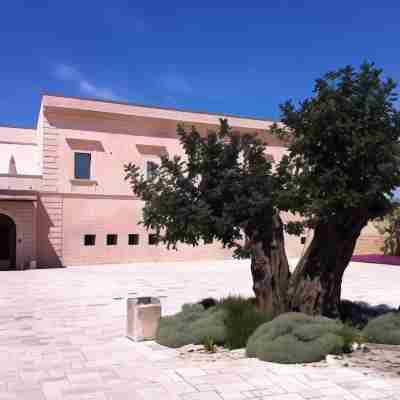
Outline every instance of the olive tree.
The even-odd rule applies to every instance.
[[[382,249],[385,255],[396,256],[400,256],[400,204],[396,201],[393,205],[393,209],[387,214],[382,218],[377,219],[374,223],[374,225],[380,234],[384,236],[384,241]]]
[[[158,237],[170,248],[176,249],[179,242],[195,246],[199,245],[202,241],[209,242],[216,239],[224,246],[232,249],[237,257],[251,257],[251,268],[254,285],[254,291],[260,308],[278,314],[287,310],[287,291],[290,272],[284,246],[283,226],[277,206],[277,200],[279,196],[279,181],[273,172],[271,162],[266,156],[266,146],[262,140],[255,135],[233,132],[225,119],[221,120],[219,128],[203,136],[193,127],[188,131],[182,125],[178,125],[177,134],[185,153],[184,159],[177,156],[172,158],[162,157],[160,166],[152,177],[145,179],[138,166],[130,164],[125,167],[126,177],[130,182],[134,191],[145,203],[143,210],[143,222],[146,227],[155,231]]]
[[[185,157],[162,158],[160,167],[150,179],[145,179],[137,166],[130,164],[125,167],[126,177],[131,183],[134,193],[144,200],[143,223],[147,228],[155,230],[160,239],[174,249],[180,241],[195,246],[203,241],[220,240],[223,245],[233,249],[237,256],[250,256],[254,290],[259,307],[275,315],[291,310],[334,317],[339,317],[342,278],[362,229],[369,221],[384,215],[391,209],[391,194],[394,188],[400,185],[400,116],[395,107],[395,83],[390,79],[382,79],[382,71],[365,62],[358,71],[347,67],[329,73],[316,81],[313,95],[296,106],[290,100],[281,106],[283,125],[272,127],[271,133],[287,140],[288,151],[274,171],[266,155],[266,145],[254,135],[234,133],[224,119],[218,129],[203,137],[194,126],[189,132],[182,126],[178,126],[177,133],[185,153]],[[293,273],[290,273],[284,245],[284,229],[291,233],[299,233],[304,227],[313,230],[312,240]],[[302,215],[301,223],[288,223],[285,227],[280,217],[280,211],[288,211]]]
[[[285,186],[285,202],[281,202],[281,208],[302,214],[304,225],[314,230],[311,242],[298,264],[289,284],[289,309],[335,317],[340,314],[340,299],[343,274],[351,259],[359,235],[368,222],[384,215],[392,208],[392,192],[400,183],[400,115],[395,106],[397,97],[394,91],[396,85],[392,79],[383,79],[381,70],[366,62],[357,70],[349,66],[327,74],[316,81],[313,95],[296,106],[290,100],[281,106],[284,128],[274,130],[289,137],[288,152],[280,164],[279,171]]]

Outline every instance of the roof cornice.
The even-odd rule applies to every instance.
[[[108,114],[112,114],[156,118],[174,120],[182,122],[187,122],[209,124],[213,125],[218,124],[220,118],[227,118],[231,126],[236,127],[263,130],[268,129],[275,121],[270,119],[242,116],[231,114],[197,111],[163,107],[138,104],[110,100],[60,95],[56,94],[44,93],[42,96],[42,104],[44,108],[56,108],[73,110],[98,112]]]

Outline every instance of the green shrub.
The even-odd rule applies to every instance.
[[[298,313],[288,313],[280,316],[271,321],[260,326],[251,336],[248,341],[246,352],[249,357],[256,357],[264,361],[287,363],[299,363],[314,362],[322,360],[328,354],[337,354],[341,353],[355,341],[360,332],[355,329],[346,328],[341,322],[322,317],[313,317]]]
[[[246,346],[248,339],[258,326],[272,319],[269,315],[257,309],[255,299],[253,298],[248,299],[240,296],[229,296],[229,297],[222,299],[218,304],[217,308],[225,310],[225,317],[224,322],[226,329],[226,337],[225,346],[232,349],[242,348]]]
[[[371,320],[369,322],[363,331],[365,337],[369,342],[383,344],[400,345],[400,313],[389,313]]]
[[[210,353],[215,353],[217,350],[217,348],[212,338],[210,337],[205,337],[203,341],[203,345],[205,350]]]
[[[168,316],[161,318],[156,336],[156,341],[161,344],[166,346],[175,348],[190,344],[202,344],[206,339],[211,340],[216,344],[223,344],[226,339],[226,330],[223,322],[225,315],[224,310],[213,307],[205,310],[203,306],[199,304],[183,304],[182,311],[172,316]]]
[[[365,342],[365,340],[364,336],[360,330],[348,324],[344,324],[340,333],[341,336],[344,342],[343,348],[343,352],[348,353],[352,352],[352,343],[356,343],[360,344]]]
[[[212,299],[205,299],[196,304],[186,304],[182,306],[182,311],[172,316],[163,317],[160,322],[156,337],[156,341],[161,344],[174,348],[189,344],[204,344],[205,341],[220,345],[224,345],[231,349],[241,348],[245,347],[248,339],[257,327],[266,322],[271,320],[270,316],[258,310],[254,298],[247,299],[240,296],[230,296],[219,301]]]

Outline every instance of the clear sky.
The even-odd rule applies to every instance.
[[[349,0],[323,1],[282,0],[268,1],[182,1],[86,0],[74,1],[11,0],[2,2],[0,18],[0,88],[0,123],[5,123],[30,126],[35,124],[41,93],[45,91],[90,97],[100,97],[148,104],[277,118],[279,117],[279,104],[289,98],[298,100],[310,94],[314,79],[329,70],[348,64],[358,65],[364,60],[373,61],[396,80],[400,80],[400,3],[396,1]]]

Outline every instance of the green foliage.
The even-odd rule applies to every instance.
[[[266,322],[271,320],[271,316],[257,309],[255,299],[253,298],[248,299],[240,296],[230,296],[221,300],[218,307],[223,309],[225,313],[224,323],[226,328],[226,339],[225,346],[232,349],[242,348],[246,346],[248,339],[258,326]]]
[[[271,160],[265,156],[266,144],[255,135],[241,134],[230,129],[227,120],[221,120],[218,128],[204,136],[194,127],[189,131],[181,124],[176,131],[186,156],[162,157],[161,164],[149,178],[145,179],[138,166],[131,163],[125,166],[126,177],[135,194],[144,201],[143,223],[146,228],[154,230],[159,238],[170,248],[176,249],[179,242],[196,246],[205,241],[218,240],[226,247],[235,249],[235,256],[255,256],[260,244],[266,256],[273,248],[272,237],[279,229],[274,230],[274,220],[280,211],[290,211],[301,216],[301,222],[287,224],[286,232],[299,234],[303,226],[315,229],[311,254],[312,264],[320,269],[308,268],[307,260],[303,263],[305,274],[318,276],[323,286],[333,275],[338,276],[346,267],[359,234],[368,221],[385,215],[391,207],[392,191],[400,185],[400,114],[396,108],[397,95],[394,80],[382,78],[382,71],[372,64],[364,63],[358,71],[349,66],[328,73],[316,81],[313,95],[295,106],[290,100],[281,106],[282,124],[273,126],[270,132],[288,140],[288,153],[280,162],[276,170],[272,171]],[[336,316],[339,299],[324,296],[320,312]],[[275,284],[280,287],[279,279],[287,279],[287,273],[273,276]],[[293,275],[294,286],[302,282],[302,269],[298,275]],[[263,272],[261,266],[253,277],[261,283]]]
[[[397,202],[393,204],[392,210],[384,217],[376,220],[374,224],[380,233],[385,236],[384,245],[382,249],[385,255],[400,256],[400,205]]]
[[[344,343],[343,348],[343,352],[348,353],[352,352],[352,344],[355,343],[361,344],[365,342],[365,338],[363,334],[362,334],[360,330],[348,324],[344,324],[340,333],[340,335],[342,338]]]
[[[363,333],[367,341],[374,343],[386,344],[395,345],[400,345],[400,313],[389,313],[371,320],[364,329]]]
[[[224,311],[215,307],[205,310],[203,306],[199,304],[186,304],[182,306],[182,311],[172,316],[168,316],[161,318],[156,336],[156,341],[161,344],[166,346],[175,348],[190,344],[203,344],[205,340],[212,340],[214,344],[223,344],[226,339],[226,329],[223,321],[225,315]]]
[[[321,360],[328,354],[339,354],[348,348],[350,343],[355,342],[360,332],[343,326],[341,322],[322,317],[313,317],[298,313],[287,313],[280,316],[271,321],[260,326],[252,335],[248,341],[246,352],[249,357],[256,357],[264,361],[287,363],[298,363],[315,362]]]
[[[400,115],[396,108],[397,95],[394,90],[397,84],[391,79],[383,79],[381,70],[376,68],[373,64],[365,63],[357,70],[348,66],[326,74],[320,79],[316,80],[313,96],[302,101],[297,107],[290,100],[281,106],[283,126],[273,128],[273,133],[289,138],[289,154],[283,158],[278,169],[282,185],[286,189],[281,192],[279,202],[280,208],[298,212],[305,218],[305,224],[312,227],[324,221],[336,225],[350,227],[354,224],[354,218],[369,220],[385,214],[391,206],[390,196],[393,190],[400,185]]]
[[[185,160],[177,156],[172,158],[162,157],[161,164],[150,179],[145,179],[138,166],[131,164],[125,166],[126,178],[130,183],[135,194],[145,201],[143,212],[143,223],[147,229],[154,229],[168,247],[176,248],[178,242],[198,246],[202,241],[219,240],[225,247],[234,248],[236,256],[249,256],[248,250],[242,241],[244,233],[254,240],[268,242],[271,236],[273,215],[276,210],[275,204],[276,180],[272,172],[271,161],[265,156],[266,146],[256,135],[238,133],[231,130],[226,120],[221,120],[219,128],[202,136],[194,127],[187,131],[183,125],[178,126],[177,133],[186,156]]]
[[[231,349],[241,348],[245,347],[249,337],[258,326],[270,320],[270,316],[258,310],[254,298],[248,299],[238,296],[229,296],[216,303],[216,305],[206,309],[200,304],[186,304],[182,306],[182,311],[172,316],[168,316],[161,318],[156,338],[158,343],[171,347],[179,347],[189,344],[203,344],[207,349],[211,349],[214,345],[224,345]]]
[[[203,341],[203,345],[206,351],[210,353],[215,353],[216,351],[216,346],[212,337],[206,337]]]

